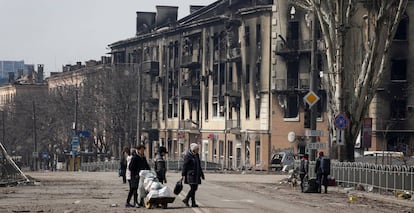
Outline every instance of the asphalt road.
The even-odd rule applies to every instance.
[[[39,181],[35,185],[0,188],[0,212],[63,212],[67,213],[82,212],[156,212],[189,213],[242,213],[309,212],[412,212],[411,203],[384,202],[380,196],[373,198],[358,194],[358,200],[350,202],[347,194],[343,193],[339,188],[330,188],[328,194],[304,194],[300,192],[299,187],[295,188],[285,184],[279,184],[287,175],[267,174],[216,174],[212,173],[206,174],[206,179],[200,187],[196,197],[200,208],[187,208],[181,201],[189,189],[188,185],[185,185],[183,192],[176,198],[174,203],[168,205],[168,209],[145,209],[125,208],[125,202],[128,191],[128,186],[122,183],[116,172],[45,172],[27,174]],[[179,173],[168,172],[168,186],[172,189],[175,183],[180,177]]]

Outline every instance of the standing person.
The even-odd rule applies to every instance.
[[[129,168],[129,164],[130,165],[133,153],[137,153],[136,152],[135,148],[131,148],[130,150],[129,147],[127,151],[126,149],[128,155],[126,159],[127,161],[127,165],[125,175],[127,182],[128,180],[129,186],[129,191],[127,199],[125,206],[126,207],[134,207],[134,205],[131,205],[130,202],[131,196],[135,194],[137,189],[136,189],[131,181],[131,172]]]
[[[183,201],[186,206],[189,207],[189,201],[191,197],[192,204],[191,207],[199,207],[196,203],[195,196],[195,194],[198,188],[198,185],[201,184],[201,179],[205,180],[205,177],[201,167],[201,164],[199,156],[199,145],[195,143],[190,144],[190,149],[186,154],[184,158],[184,162],[182,172],[182,179],[184,179],[184,183],[189,184],[190,186],[190,190],[187,195]]]
[[[320,150],[318,159],[316,160],[315,173],[317,174],[318,192],[319,192],[323,191],[321,190],[322,184],[324,187],[324,193],[327,193],[328,181],[328,176],[330,173],[330,159],[324,157],[324,153],[321,151]]]
[[[122,177],[124,185],[126,182],[126,178],[127,162],[127,157],[131,154],[128,154],[130,151],[129,147],[125,147],[124,150],[121,155],[120,164],[120,174]]]
[[[303,183],[304,183],[304,179],[307,175],[308,177],[309,167],[308,154],[304,154],[304,155],[301,160],[299,171],[299,174],[301,182],[300,187],[301,185],[301,191],[304,192]]]
[[[162,183],[167,183],[166,176],[166,170],[167,170],[166,166],[166,162],[164,158],[165,156],[168,152],[165,147],[159,147],[154,164],[154,169],[157,175],[157,179]]]
[[[135,190],[134,193],[134,206],[138,208],[143,205],[143,197],[140,192],[140,194],[138,194],[138,187],[140,180],[139,182],[140,177],[139,174],[141,170],[150,170],[150,167],[148,163],[144,154],[145,152],[145,146],[141,144],[137,146],[137,152],[133,156],[130,163],[129,168],[131,171],[131,182],[133,182],[133,186]],[[138,199],[139,197],[139,201],[138,203]]]

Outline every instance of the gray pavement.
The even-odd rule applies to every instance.
[[[181,201],[190,188],[186,184],[183,191],[176,199],[175,202],[169,205],[168,209],[146,209],[124,208],[125,202],[128,191],[128,184],[123,184],[115,172],[43,172],[28,174],[40,181],[37,185],[0,188],[0,212],[63,212],[67,213],[78,212],[161,212],[184,213],[237,213],[304,212],[411,212],[413,206],[410,201],[396,201],[393,197],[374,194],[370,193],[352,192],[359,199],[351,202],[341,188],[330,188],[328,194],[305,194],[300,192],[299,187],[295,188],[285,184],[279,184],[287,175],[269,174],[228,174],[206,173],[206,179],[200,187],[196,197],[200,208],[186,208]],[[180,174],[175,172],[167,173],[168,186],[172,189],[180,178]]]

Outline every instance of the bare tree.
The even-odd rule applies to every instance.
[[[333,117],[343,112],[350,118],[351,124],[345,133],[345,149],[340,150],[340,160],[354,161],[354,145],[364,119],[368,112],[370,103],[376,94],[377,89],[380,85],[383,79],[384,70],[387,68],[389,61],[390,47],[400,21],[407,7],[408,0],[369,0],[365,1],[357,0],[290,0],[295,4],[315,14],[318,21],[326,49],[325,52],[327,68],[325,74],[324,83],[330,104],[328,113],[330,125],[333,128]],[[354,39],[357,33],[361,34],[361,30],[365,33],[358,39]],[[367,20],[365,25],[363,19]]]

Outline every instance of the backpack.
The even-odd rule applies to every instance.
[[[328,158],[322,157],[320,160],[320,167],[322,174],[328,174],[329,176],[330,172],[330,159]]]

